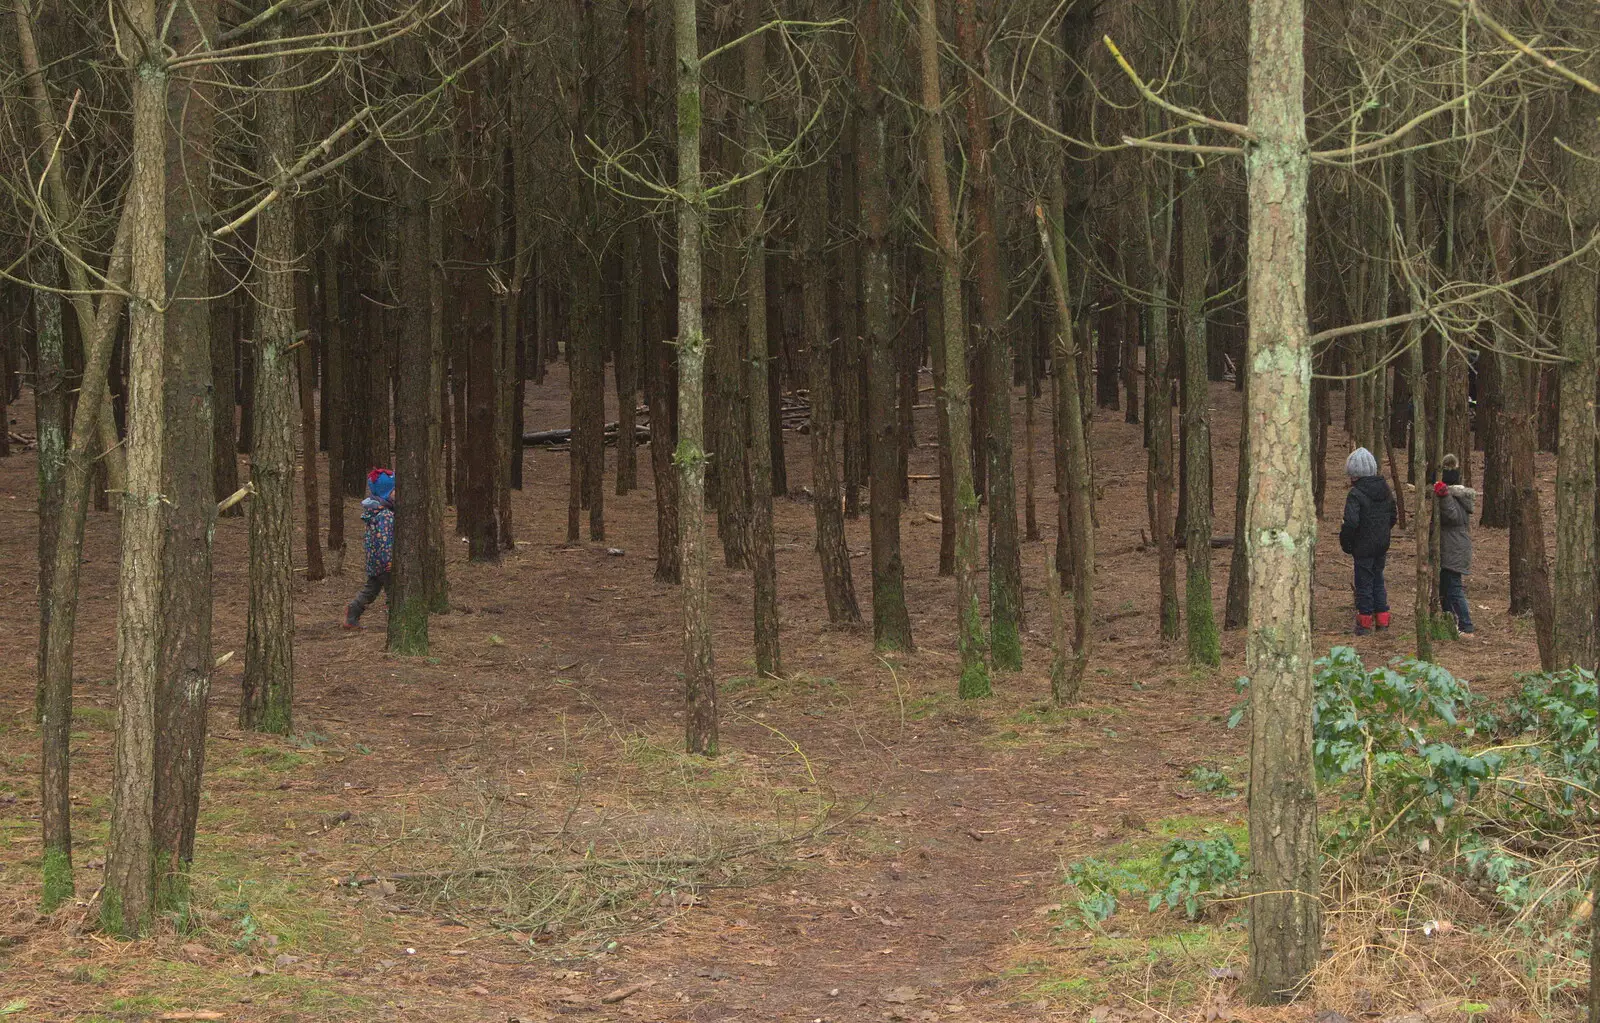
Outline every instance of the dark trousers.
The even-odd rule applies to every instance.
[[[387,600],[390,585],[391,573],[386,571],[375,575],[368,575],[365,584],[353,600],[349,608],[349,616],[352,621],[359,620],[366,608],[374,602],[381,591]]]
[[[1370,557],[1355,557],[1354,562],[1354,582],[1357,613],[1362,616],[1389,612],[1384,573],[1387,555],[1385,551]]]
[[[1466,631],[1473,629],[1468,603],[1466,597],[1462,573],[1441,568],[1439,581],[1440,589],[1440,600],[1442,608],[1456,617],[1458,629]]]

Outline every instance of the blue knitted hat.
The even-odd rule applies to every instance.
[[[373,468],[368,474],[369,490],[373,497],[383,500],[389,499],[393,493],[395,485],[394,474],[390,469]]]

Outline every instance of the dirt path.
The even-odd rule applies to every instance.
[[[1048,940],[1048,922],[1034,911],[1057,900],[1063,863],[1170,818],[1239,815],[1242,806],[1200,794],[1182,778],[1196,762],[1237,765],[1243,739],[1223,726],[1242,658],[1242,637],[1227,634],[1223,671],[1197,678],[1155,636],[1154,552],[1145,548],[1140,430],[1103,411],[1095,431],[1102,486],[1097,595],[1101,642],[1079,711],[1044,714],[1047,623],[1042,592],[1046,543],[1025,550],[1031,617],[1026,671],[997,680],[997,699],[967,706],[954,699],[950,580],[937,579],[937,483],[919,482],[904,520],[909,602],[921,652],[886,663],[870,653],[870,633],[829,629],[822,610],[809,503],[778,501],[777,536],[787,684],[749,680],[749,576],[715,567],[712,579],[726,756],[709,767],[682,759],[677,593],[653,581],[654,501],[648,489],[607,501],[607,543],[564,548],[566,455],[531,450],[515,510],[519,545],[501,568],[474,567],[452,552],[453,613],[435,620],[433,656],[399,661],[382,653],[382,609],[359,634],[336,627],[355,576],[301,585],[297,595],[298,745],[272,746],[233,729],[240,664],[218,673],[200,870],[219,884],[271,876],[324,916],[287,944],[293,963],[256,941],[240,947],[240,921],[220,895],[206,939],[161,938],[156,958],[234,978],[215,991],[241,1019],[554,1019],[742,1020],[1039,1019],[1023,984],[1007,979],[1028,943]],[[12,911],[0,957],[69,979],[33,996],[44,1018],[70,1018],[170,984],[128,955],[30,914],[37,857],[36,734],[30,720],[36,607],[16,588],[0,608],[0,635],[13,637],[0,668],[1,899]],[[611,928],[583,932],[584,948],[496,914],[480,889],[444,903],[402,886],[330,887],[329,880],[530,855],[601,856],[625,845],[699,857],[783,834],[807,837],[679,888],[639,881]],[[1503,617],[1505,534],[1487,533],[1472,583],[1481,639],[1449,649],[1446,666],[1495,685],[1533,662],[1530,630]],[[94,515],[87,544],[78,705],[109,713],[117,553],[114,520]],[[84,721],[76,752],[80,887],[89,889],[106,809],[109,732]],[[33,458],[28,454],[0,461],[0,563],[8,579],[33,578]],[[216,650],[243,650],[245,523],[230,518],[218,526]],[[1316,595],[1322,647],[1339,641],[1350,597],[1335,542],[1323,537]],[[1231,531],[1237,395],[1216,390],[1218,534]],[[557,373],[528,403],[529,429],[565,425],[564,387]],[[309,994],[251,995],[249,985],[300,978],[330,999],[312,1011]],[[1402,552],[1390,561],[1395,607],[1409,606],[1410,563]],[[1051,536],[1048,451],[1041,438],[1037,469],[1041,519]],[[802,491],[808,459],[803,438],[790,436],[790,490]],[[1362,645],[1372,661],[1400,653],[1410,638],[1399,632]],[[866,520],[847,524],[852,551],[868,551]],[[856,558],[856,592],[870,605],[867,558]],[[1219,613],[1229,552],[1213,555]],[[652,985],[609,1005],[600,996],[645,981]],[[72,955],[103,982],[73,981]],[[917,449],[917,472],[934,472],[932,450]],[[239,980],[255,966],[274,976]]]

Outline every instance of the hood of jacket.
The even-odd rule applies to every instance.
[[[1476,491],[1472,488],[1461,485],[1453,485],[1448,487],[1447,495],[1460,499],[1473,500],[1478,496]]]
[[[1390,490],[1387,482],[1380,476],[1359,477],[1352,486],[1370,500],[1376,502],[1380,502],[1390,498]]]

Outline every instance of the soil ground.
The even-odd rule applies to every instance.
[[[365,632],[342,631],[339,614],[360,583],[357,545],[343,575],[297,586],[296,734],[286,741],[241,732],[236,721],[246,610],[246,520],[225,518],[216,529],[216,653],[240,652],[216,675],[192,921],[138,944],[121,944],[78,928],[98,880],[108,808],[117,552],[116,518],[92,513],[85,548],[73,755],[78,903],[48,918],[38,915],[38,733],[32,721],[36,494],[31,452],[0,460],[0,636],[8,637],[0,663],[0,1003],[22,1019],[452,1020],[988,1020],[1144,1016],[1214,1019],[1246,957],[1238,918],[1163,937],[1126,929],[1091,937],[1056,914],[1066,863],[1119,846],[1241,825],[1243,801],[1201,791],[1184,776],[1201,763],[1242,779],[1245,737],[1225,726],[1242,666],[1243,634],[1225,633],[1223,669],[1196,674],[1158,637],[1156,551],[1148,545],[1141,429],[1102,409],[1093,427],[1100,486],[1097,646],[1080,707],[1050,710],[1045,566],[1055,535],[1046,401],[1041,402],[1035,473],[1042,542],[1027,544],[1027,668],[998,678],[993,700],[957,701],[951,581],[937,576],[938,483],[918,480],[903,518],[908,598],[919,652],[886,659],[872,654],[870,630],[828,626],[806,500],[778,500],[776,514],[786,681],[751,679],[750,575],[714,563],[711,582],[725,755],[705,763],[681,755],[680,611],[675,589],[653,582],[655,529],[647,450],[641,449],[641,489],[619,499],[607,488],[605,542],[564,546],[568,455],[530,449],[515,505],[516,547],[499,567],[472,565],[453,542],[449,568],[453,612],[434,619],[432,656],[399,660],[384,653],[383,608],[374,607]],[[1498,688],[1537,662],[1530,624],[1506,617],[1506,533],[1481,529],[1470,589],[1479,635],[1442,647],[1441,663],[1478,684]],[[1345,438],[1330,433],[1328,514],[1318,552],[1315,597],[1318,649],[1349,641],[1349,569],[1336,544]],[[1239,410],[1237,393],[1221,383],[1213,389],[1217,535],[1231,534]],[[1399,535],[1389,568],[1397,628],[1356,642],[1371,664],[1411,650],[1412,540]],[[528,388],[528,429],[567,425],[565,376],[557,366],[545,386]],[[866,517],[847,523],[859,600],[871,615]],[[810,473],[807,437],[788,434],[789,489],[800,495]],[[914,472],[936,474],[931,412],[919,412]],[[1220,619],[1230,552],[1215,550],[1212,575]],[[32,432],[27,405],[11,409],[16,428]]]

